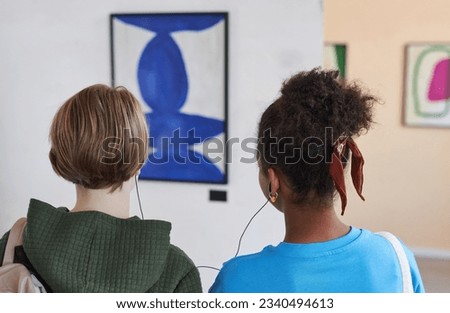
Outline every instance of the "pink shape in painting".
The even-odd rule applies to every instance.
[[[450,73],[449,69],[450,65],[450,59],[443,59],[435,65],[431,81],[429,86],[428,95],[428,99],[431,101],[447,100],[446,99],[450,98],[450,90],[449,86],[450,82]]]

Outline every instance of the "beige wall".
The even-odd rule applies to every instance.
[[[450,42],[450,0],[433,0],[429,1],[415,0],[380,0],[376,1],[362,0],[324,0],[324,40],[330,42],[347,43],[347,77],[361,81],[384,101],[383,105],[378,107],[375,118],[378,124],[366,135],[357,140],[366,160],[364,193],[367,201],[361,202],[352,189],[348,208],[344,218],[349,223],[374,230],[388,230],[393,232],[411,247],[423,247],[450,250],[450,129],[410,128],[402,125],[402,103],[405,44],[412,42]]]

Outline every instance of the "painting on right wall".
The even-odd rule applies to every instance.
[[[450,43],[444,44],[415,43],[406,45],[405,71],[404,108],[404,124],[408,126],[421,127],[443,127],[450,128]]]
[[[329,43],[325,43],[324,49],[323,66],[326,69],[338,70],[341,77],[346,78],[346,44]]]

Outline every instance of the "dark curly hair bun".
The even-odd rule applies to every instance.
[[[283,83],[280,97],[273,102],[263,114],[259,123],[258,136],[258,155],[261,168],[265,171],[271,166],[275,167],[282,171],[288,179],[299,201],[317,199],[328,200],[332,199],[335,189],[329,173],[329,162],[332,151],[332,144],[341,136],[353,137],[357,136],[370,129],[372,122],[374,104],[377,103],[377,98],[363,90],[357,83],[345,81],[336,71],[316,69],[300,72]]]
[[[296,113],[298,119],[303,120],[302,127],[306,128],[307,124],[317,124],[323,127],[332,127],[337,134],[342,134],[348,136],[358,135],[363,131],[369,129],[372,122],[372,109],[373,105],[376,100],[374,96],[364,93],[360,87],[355,83],[346,84],[346,81],[339,77],[339,71],[330,71],[320,70],[316,68],[308,72],[301,72],[295,75],[285,82],[281,90],[281,98],[285,107],[292,107],[291,110]]]

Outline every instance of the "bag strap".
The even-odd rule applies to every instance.
[[[403,293],[413,293],[414,291],[411,274],[410,267],[406,254],[402,245],[400,241],[392,234],[388,232],[383,231],[381,232],[377,232],[377,234],[383,237],[389,241],[395,251],[400,264],[403,284]]]
[[[5,249],[3,261],[2,265],[11,264],[14,262],[14,257],[15,247],[23,244],[23,232],[27,222],[27,220],[25,217],[18,219],[12,227],[9,234],[7,243]]]

